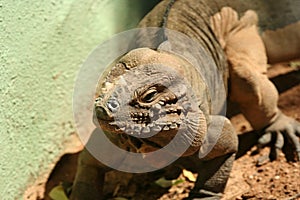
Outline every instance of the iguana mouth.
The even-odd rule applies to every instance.
[[[151,119],[149,115],[150,115],[149,112],[134,112],[136,113],[131,113],[131,117],[132,121],[138,124],[146,124],[146,125],[151,123]]]
[[[128,118],[128,121],[122,121],[115,119],[109,121],[102,119],[103,128],[111,132],[121,133],[134,134],[140,135],[141,134],[150,134],[154,132],[167,131],[171,130],[175,130],[179,128],[182,122],[181,117],[182,117],[183,109],[179,106],[171,105],[173,106],[168,106],[164,109],[157,105],[149,110],[139,111],[135,111],[130,113],[130,118]]]
[[[162,109],[160,105],[155,105],[155,109],[151,109],[150,111],[134,112],[131,113],[131,117],[132,121],[138,124],[143,124],[147,125],[151,124],[151,121],[155,121],[154,122],[160,119],[163,119],[168,117],[169,119],[161,120],[162,121],[170,121],[168,120],[180,116],[182,109],[181,107],[173,106],[166,107],[165,109]],[[167,124],[163,124],[161,125],[165,125]]]

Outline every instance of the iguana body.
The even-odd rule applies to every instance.
[[[267,134],[259,140],[264,143],[269,142],[268,137],[272,132],[276,139],[275,146],[280,149],[283,145],[283,138],[288,138],[299,158],[300,147],[299,142],[300,126],[298,122],[283,115],[277,107],[278,94],[275,88],[266,76],[267,64],[267,58],[270,62],[299,57],[300,39],[300,18],[287,11],[280,16],[275,15],[278,11],[276,7],[286,7],[285,3],[294,3],[290,1],[280,1],[275,3],[266,1],[210,0],[181,0],[173,1],[165,0],[159,4],[140,22],[139,27],[161,27],[174,30],[183,33],[198,42],[216,65],[224,80],[230,99],[238,103],[242,112],[256,130],[264,129]],[[197,152],[201,147],[206,136],[214,138],[214,133],[207,133],[208,127],[214,125],[214,119],[211,115],[211,104],[208,89],[197,70],[198,66],[194,66],[182,57],[157,49],[152,50],[145,48],[133,50],[117,61],[117,64],[111,67],[109,73],[103,78],[99,97],[96,101],[96,114],[100,124],[110,139],[121,148],[129,151],[144,153],[151,152],[168,144],[179,130],[185,130],[186,135],[182,143],[190,142],[192,144],[182,156],[193,156],[197,159]],[[224,189],[228,178],[237,148],[237,138],[229,120],[225,118],[222,132],[211,152],[201,160],[201,166],[198,170],[200,174],[194,189],[190,197],[205,197],[218,198]],[[72,193],[71,199],[99,199],[101,195],[101,189],[97,189],[97,184],[101,186],[106,168],[90,156],[88,152],[84,151],[81,156],[79,163],[79,169]],[[120,96],[124,87],[133,94],[128,106],[132,120],[128,122],[120,120],[115,123],[116,113],[121,112],[118,106],[121,100]],[[154,129],[160,133],[146,139],[138,139],[122,134],[124,132],[150,134]],[[193,90],[194,94],[190,94],[188,89],[183,87],[182,82],[178,81],[183,77]],[[121,85],[120,80],[121,75],[127,82],[130,81],[134,84]],[[288,46],[288,49],[274,50],[278,44],[282,47]],[[137,42],[147,42],[146,38],[141,35]],[[258,20],[257,13],[260,19],[261,34],[257,27]],[[271,32],[266,30],[284,28],[276,32]],[[159,116],[150,122],[155,113]],[[283,37],[288,32],[288,37]],[[154,159],[152,164],[156,164]]]

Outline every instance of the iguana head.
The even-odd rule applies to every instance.
[[[145,153],[150,152],[163,147],[169,143],[179,131],[182,135],[182,144],[190,143],[191,145],[184,155],[189,155],[198,150],[202,143],[206,132],[206,115],[203,113],[207,112],[199,99],[206,98],[204,90],[197,88],[196,96],[191,85],[184,76],[196,76],[185,70],[192,67],[188,62],[178,56],[165,52],[156,51],[146,48],[141,48],[130,52],[118,60],[104,75],[100,80],[95,102],[95,113],[100,126],[109,138],[118,138],[118,145],[126,150],[131,151]]]

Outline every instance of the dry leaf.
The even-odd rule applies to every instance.
[[[66,195],[62,186],[63,185],[59,185],[55,187],[54,187],[49,194],[50,197],[54,200],[68,200],[67,196]]]
[[[172,185],[172,180],[167,180],[163,177],[155,181],[155,185],[156,184],[163,188],[167,188],[172,186],[173,184]]]
[[[293,61],[289,63],[289,66],[295,69],[299,69],[300,67],[300,61]]]
[[[187,170],[183,169],[182,174],[183,172],[183,176],[187,178],[188,180],[192,182],[196,182],[196,178],[194,174],[191,172]]]

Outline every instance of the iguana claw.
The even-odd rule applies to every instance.
[[[270,160],[276,160],[281,149],[288,160],[296,160],[300,161],[300,142],[298,137],[300,137],[300,123],[294,119],[287,116],[282,113],[280,113],[275,121],[270,125],[263,130],[264,134],[259,138],[258,143],[259,148],[268,144],[271,144]]]

